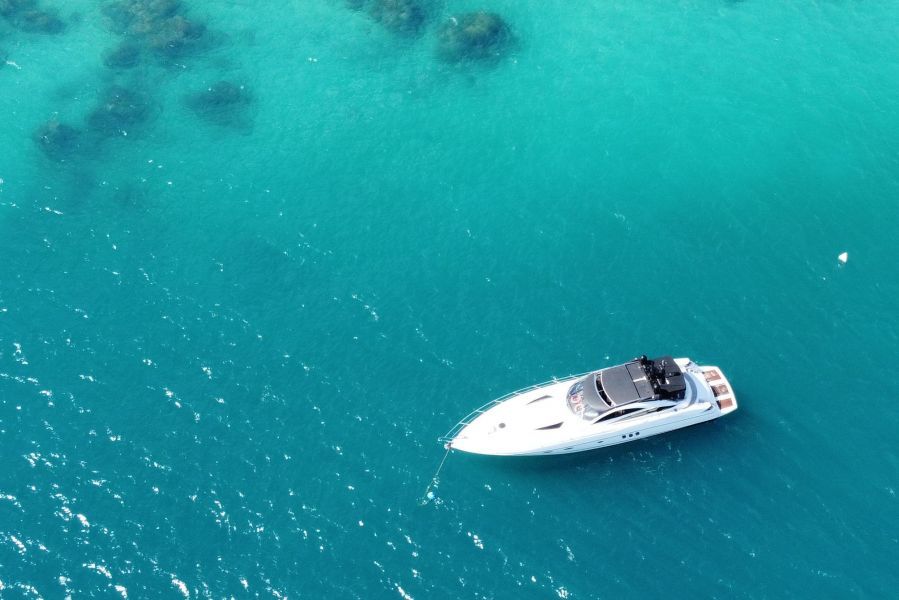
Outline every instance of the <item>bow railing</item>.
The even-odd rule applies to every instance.
[[[475,419],[495,406],[515,396],[552,384],[567,380],[580,378],[593,371],[589,371],[584,373],[561,378],[556,378],[511,392],[499,398],[495,399],[472,411],[462,419],[444,435],[438,438],[439,441],[446,444],[451,442],[458,434],[461,430],[475,420]]]

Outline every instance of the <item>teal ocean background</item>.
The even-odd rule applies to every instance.
[[[899,587],[899,409],[899,40],[896,2],[442,0],[428,4],[420,32],[399,34],[341,0],[184,0],[180,12],[207,30],[174,56],[144,51],[133,68],[108,69],[103,56],[122,41],[101,1],[40,0],[40,10],[58,11],[63,32],[35,33],[14,17],[0,18],[0,559],[0,598],[655,598],[659,597],[776,598],[891,597]],[[443,468],[433,503],[418,504],[444,452],[436,439],[472,408],[519,387],[628,360],[642,353],[684,356],[723,368],[737,389],[741,410],[716,422],[601,451],[539,460],[451,455]],[[435,57],[439,27],[452,15],[483,9],[501,14],[516,38],[500,60],[450,64]],[[140,114],[112,132],[97,127],[113,85],[139,97]],[[188,99],[222,80],[243,88],[233,110],[196,113]],[[46,123],[78,132],[45,145]]]

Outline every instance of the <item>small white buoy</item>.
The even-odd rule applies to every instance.
[[[838,259],[841,264],[846,264],[848,260],[848,252],[842,252],[842,253],[838,255]]]
[[[427,499],[429,500],[433,500],[435,496],[433,492],[431,491],[430,490],[427,494]]]

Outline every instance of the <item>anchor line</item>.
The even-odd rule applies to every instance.
[[[426,506],[432,498],[431,490],[439,484],[439,475],[443,466],[451,451],[452,447],[448,444],[446,446],[446,452],[439,465],[435,473],[427,487],[419,503],[420,506]]]

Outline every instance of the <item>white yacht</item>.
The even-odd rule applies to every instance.
[[[664,357],[649,359],[644,355],[627,363],[576,376],[533,386],[497,399],[472,412],[440,439],[450,449],[489,455],[538,455],[571,453],[605,447],[651,436],[718,418],[737,409],[737,401],[730,384],[719,367],[698,365],[688,358]]]

